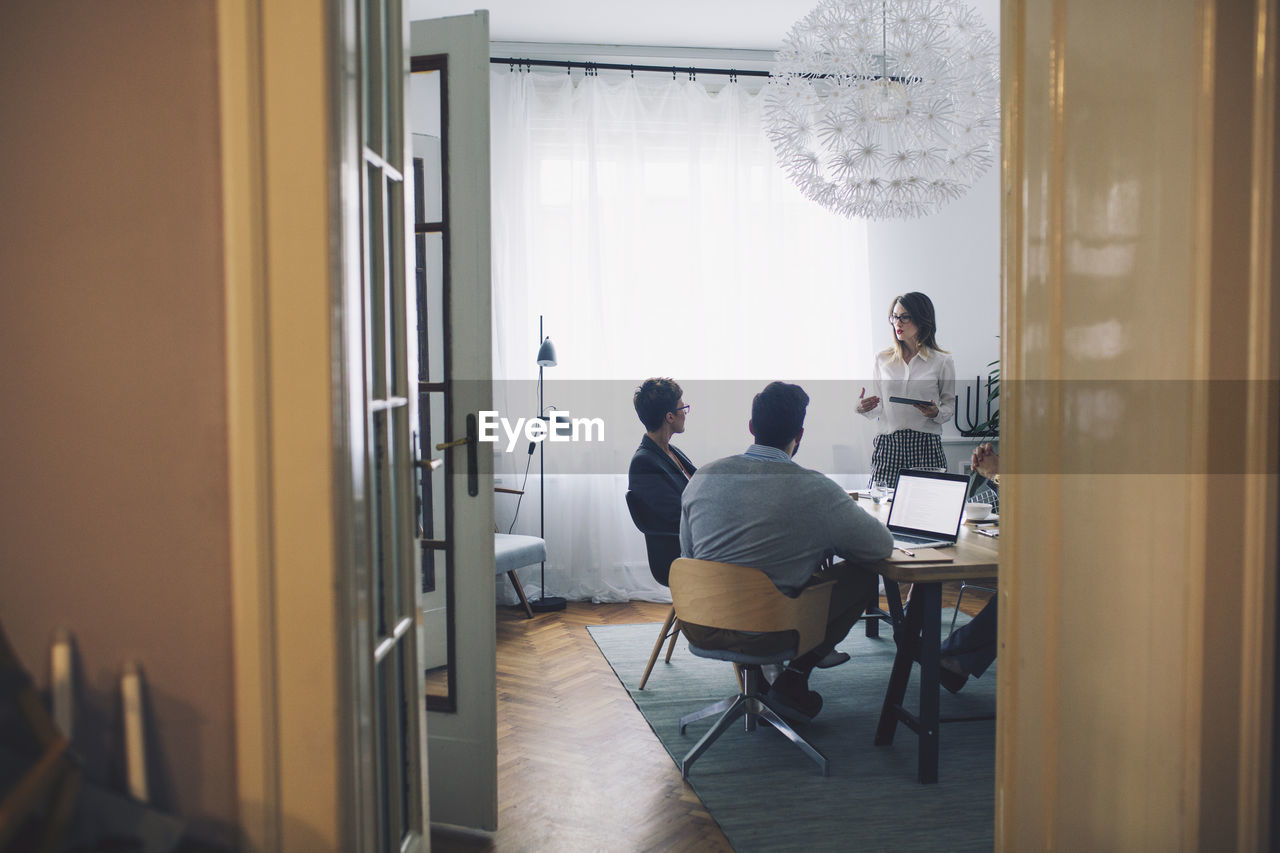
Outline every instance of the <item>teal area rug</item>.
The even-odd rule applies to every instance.
[[[993,848],[995,721],[945,723],[942,727],[938,785],[916,783],[917,746],[914,733],[900,725],[891,746],[877,747],[872,742],[895,651],[888,627],[882,628],[882,639],[867,639],[860,622],[840,648],[853,656],[849,662],[829,670],[815,670],[809,685],[825,698],[820,716],[797,730],[830,760],[830,777],[822,777],[817,766],[794,745],[765,725],[748,734],[738,721],[691,768],[689,782],[738,853],[765,851],[950,851],[989,850]],[[660,624],[590,626],[591,636],[676,764],[715,721],[713,717],[691,724],[684,736],[679,733],[678,718],[737,692],[731,664],[691,656],[682,637],[669,665],[659,659],[644,691],[636,690]],[[995,665],[980,679],[971,679],[958,695],[942,692],[942,716],[978,715],[995,711]],[[917,674],[913,673],[907,696],[908,707],[918,703]],[[951,610],[943,610],[943,635],[950,624]]]

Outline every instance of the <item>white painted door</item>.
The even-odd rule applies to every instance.
[[[418,311],[417,441],[424,463],[419,470],[419,553],[422,563],[423,662],[426,670],[431,821],[492,830],[497,820],[496,681],[492,453],[481,453],[477,443],[477,413],[491,408],[488,32],[487,11],[465,16],[412,22],[410,36],[411,67],[407,116],[411,139],[414,180],[413,210]]]

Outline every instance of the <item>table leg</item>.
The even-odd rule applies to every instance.
[[[869,606],[864,614],[863,618],[865,623],[865,634],[868,638],[879,639],[879,610],[878,603]]]
[[[918,781],[922,783],[936,783],[938,779],[940,712],[939,680],[941,583],[917,583],[912,609],[921,613],[923,623],[920,638],[920,691]]]
[[[896,582],[885,579],[886,594],[894,627],[894,634],[897,650],[874,741],[875,745],[887,745],[892,744],[898,720],[897,708],[903,703],[914,657],[915,644],[912,638],[919,636],[919,618],[918,609],[914,608],[904,615],[899,588]]]
[[[905,620],[899,585],[893,580],[885,578],[883,580],[891,621],[895,628],[895,638],[896,630]]]

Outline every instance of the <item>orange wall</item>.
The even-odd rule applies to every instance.
[[[48,685],[48,640],[59,626],[73,632],[81,659],[81,696],[75,745],[86,757],[91,778],[118,785],[121,779],[117,677],[126,659],[138,659],[148,682],[152,725],[152,781],[155,804],[189,818],[199,836],[231,840],[235,801],[224,334],[214,2],[10,0],[0,15],[0,366],[0,621],[37,684]]]

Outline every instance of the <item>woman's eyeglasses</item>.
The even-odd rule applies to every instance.
[[[675,413],[688,413],[691,407],[688,403],[684,405],[679,407],[675,411]]]
[[[912,322],[913,319],[911,315],[903,313],[905,314],[889,314],[889,320],[891,323],[900,322],[905,325]]]

